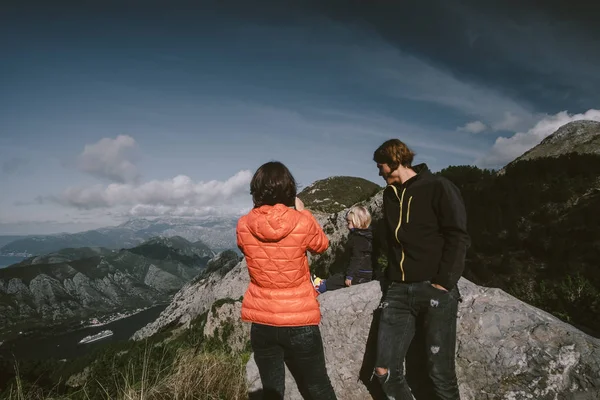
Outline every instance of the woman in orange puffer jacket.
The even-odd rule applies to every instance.
[[[316,292],[311,281],[306,251],[321,253],[328,248],[329,242],[319,224],[296,196],[296,183],[289,170],[281,162],[268,162],[258,169],[252,179],[250,186],[254,207],[248,214],[240,218],[237,227],[237,242],[246,259],[251,281],[243,299],[242,308],[242,320],[252,323],[250,337],[255,360],[260,374],[264,399],[283,399],[285,387],[284,361],[292,373],[304,398],[324,400],[336,399],[326,368],[321,335],[318,325],[320,321],[320,311]]]

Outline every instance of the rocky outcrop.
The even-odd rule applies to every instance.
[[[245,261],[239,262],[239,257],[233,252],[224,252],[217,256],[216,260],[207,266],[208,273],[185,285],[173,298],[169,305],[156,320],[135,333],[132,338],[138,340],[151,336],[167,326],[180,325],[184,328],[189,326],[190,322],[208,310],[214,302],[220,299],[238,299],[243,296],[249,282],[249,278]]]
[[[459,284],[463,299],[459,311],[457,342],[457,370],[462,400],[577,399],[600,399],[600,340],[592,338],[547,313],[526,304],[498,289],[482,288],[462,278]],[[351,400],[372,398],[378,389],[376,381],[368,381],[374,365],[376,326],[374,317],[381,295],[379,282],[365,284],[320,295],[322,315],[321,329],[328,371],[338,398]],[[260,389],[260,379],[252,357],[247,366],[247,379],[251,392]],[[301,399],[292,375],[286,371],[286,399]]]
[[[463,400],[515,400],[526,399],[557,400],[600,399],[600,342],[545,312],[524,303],[500,290],[480,287],[462,278],[459,285],[463,298],[459,311],[457,346],[457,371]],[[369,380],[374,364],[374,347],[377,325],[376,310],[381,298],[379,282],[365,284],[323,294],[319,298],[322,314],[321,327],[328,370],[339,399],[356,399],[377,398],[377,383]],[[234,301],[244,294],[249,281],[246,265],[243,260],[232,268],[212,268],[210,272],[184,287],[157,320],[136,333],[134,338],[141,339],[173,325],[188,326],[192,320],[208,312],[204,335],[222,340],[226,330],[229,347],[240,349],[248,342],[249,325],[239,320],[240,301]],[[314,213],[330,239],[330,247],[323,255],[311,257],[311,265],[326,272],[338,259],[347,235],[344,210],[333,214]],[[247,378],[250,391],[260,389],[260,379],[252,357],[247,366]],[[381,216],[382,192],[365,202],[376,220]],[[286,383],[288,399],[301,399],[295,384],[288,370]],[[219,299],[229,299],[219,303],[211,310],[212,305]]]

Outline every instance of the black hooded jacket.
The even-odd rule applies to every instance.
[[[383,196],[383,206],[388,252],[388,266],[385,273],[388,279],[399,282],[414,282],[429,281],[440,285],[449,290],[453,288],[463,273],[466,251],[470,244],[470,238],[467,232],[467,224],[465,207],[458,188],[449,180],[432,174],[424,163],[411,168],[418,174],[402,184],[394,184],[386,186]]]
[[[346,245],[346,250],[349,254],[349,260],[346,272],[346,278],[354,280],[359,278],[372,280],[373,271],[372,266],[372,242],[373,236],[370,229],[354,229],[349,233],[348,241]]]

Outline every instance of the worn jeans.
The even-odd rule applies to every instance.
[[[457,310],[460,295],[456,287],[448,292],[432,287],[430,282],[406,283],[392,282],[387,290],[381,304],[381,317],[378,336],[376,367],[387,369],[387,373],[383,375],[376,374],[388,399],[401,400],[412,400],[414,395],[417,400],[460,400],[455,369],[456,327]],[[404,372],[404,362],[410,347],[414,356],[415,348],[411,344],[418,344],[417,353],[424,366],[424,379],[409,379],[409,382],[428,382],[427,387],[409,387]],[[415,371],[410,371],[410,366],[407,359],[407,377],[415,378]],[[415,339],[415,332],[420,336]]]
[[[263,387],[263,399],[283,399],[285,388],[285,363],[292,374],[304,399],[325,400],[335,400],[336,396],[327,373],[321,335],[318,326],[278,327],[253,323],[251,327],[251,343],[254,354],[254,358],[258,368]]]

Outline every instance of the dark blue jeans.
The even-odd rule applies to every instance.
[[[456,287],[447,292],[434,288],[429,282],[409,283],[392,282],[387,290],[380,306],[381,314],[378,337],[376,367],[387,369],[387,374],[377,376],[388,399],[403,400],[412,400],[414,395],[417,400],[460,400],[455,369],[456,327],[457,310],[460,295]],[[403,364],[407,354],[413,358],[421,360],[423,371],[412,371],[408,358],[406,364],[407,376],[405,376]],[[407,377],[410,384],[415,386],[409,388]],[[418,377],[419,372],[425,376]]]
[[[304,399],[325,400],[335,400],[336,396],[327,373],[321,335],[318,326],[278,327],[252,323],[250,336],[255,361],[257,365],[263,386],[263,399],[283,399],[285,388],[285,363],[292,374]]]

